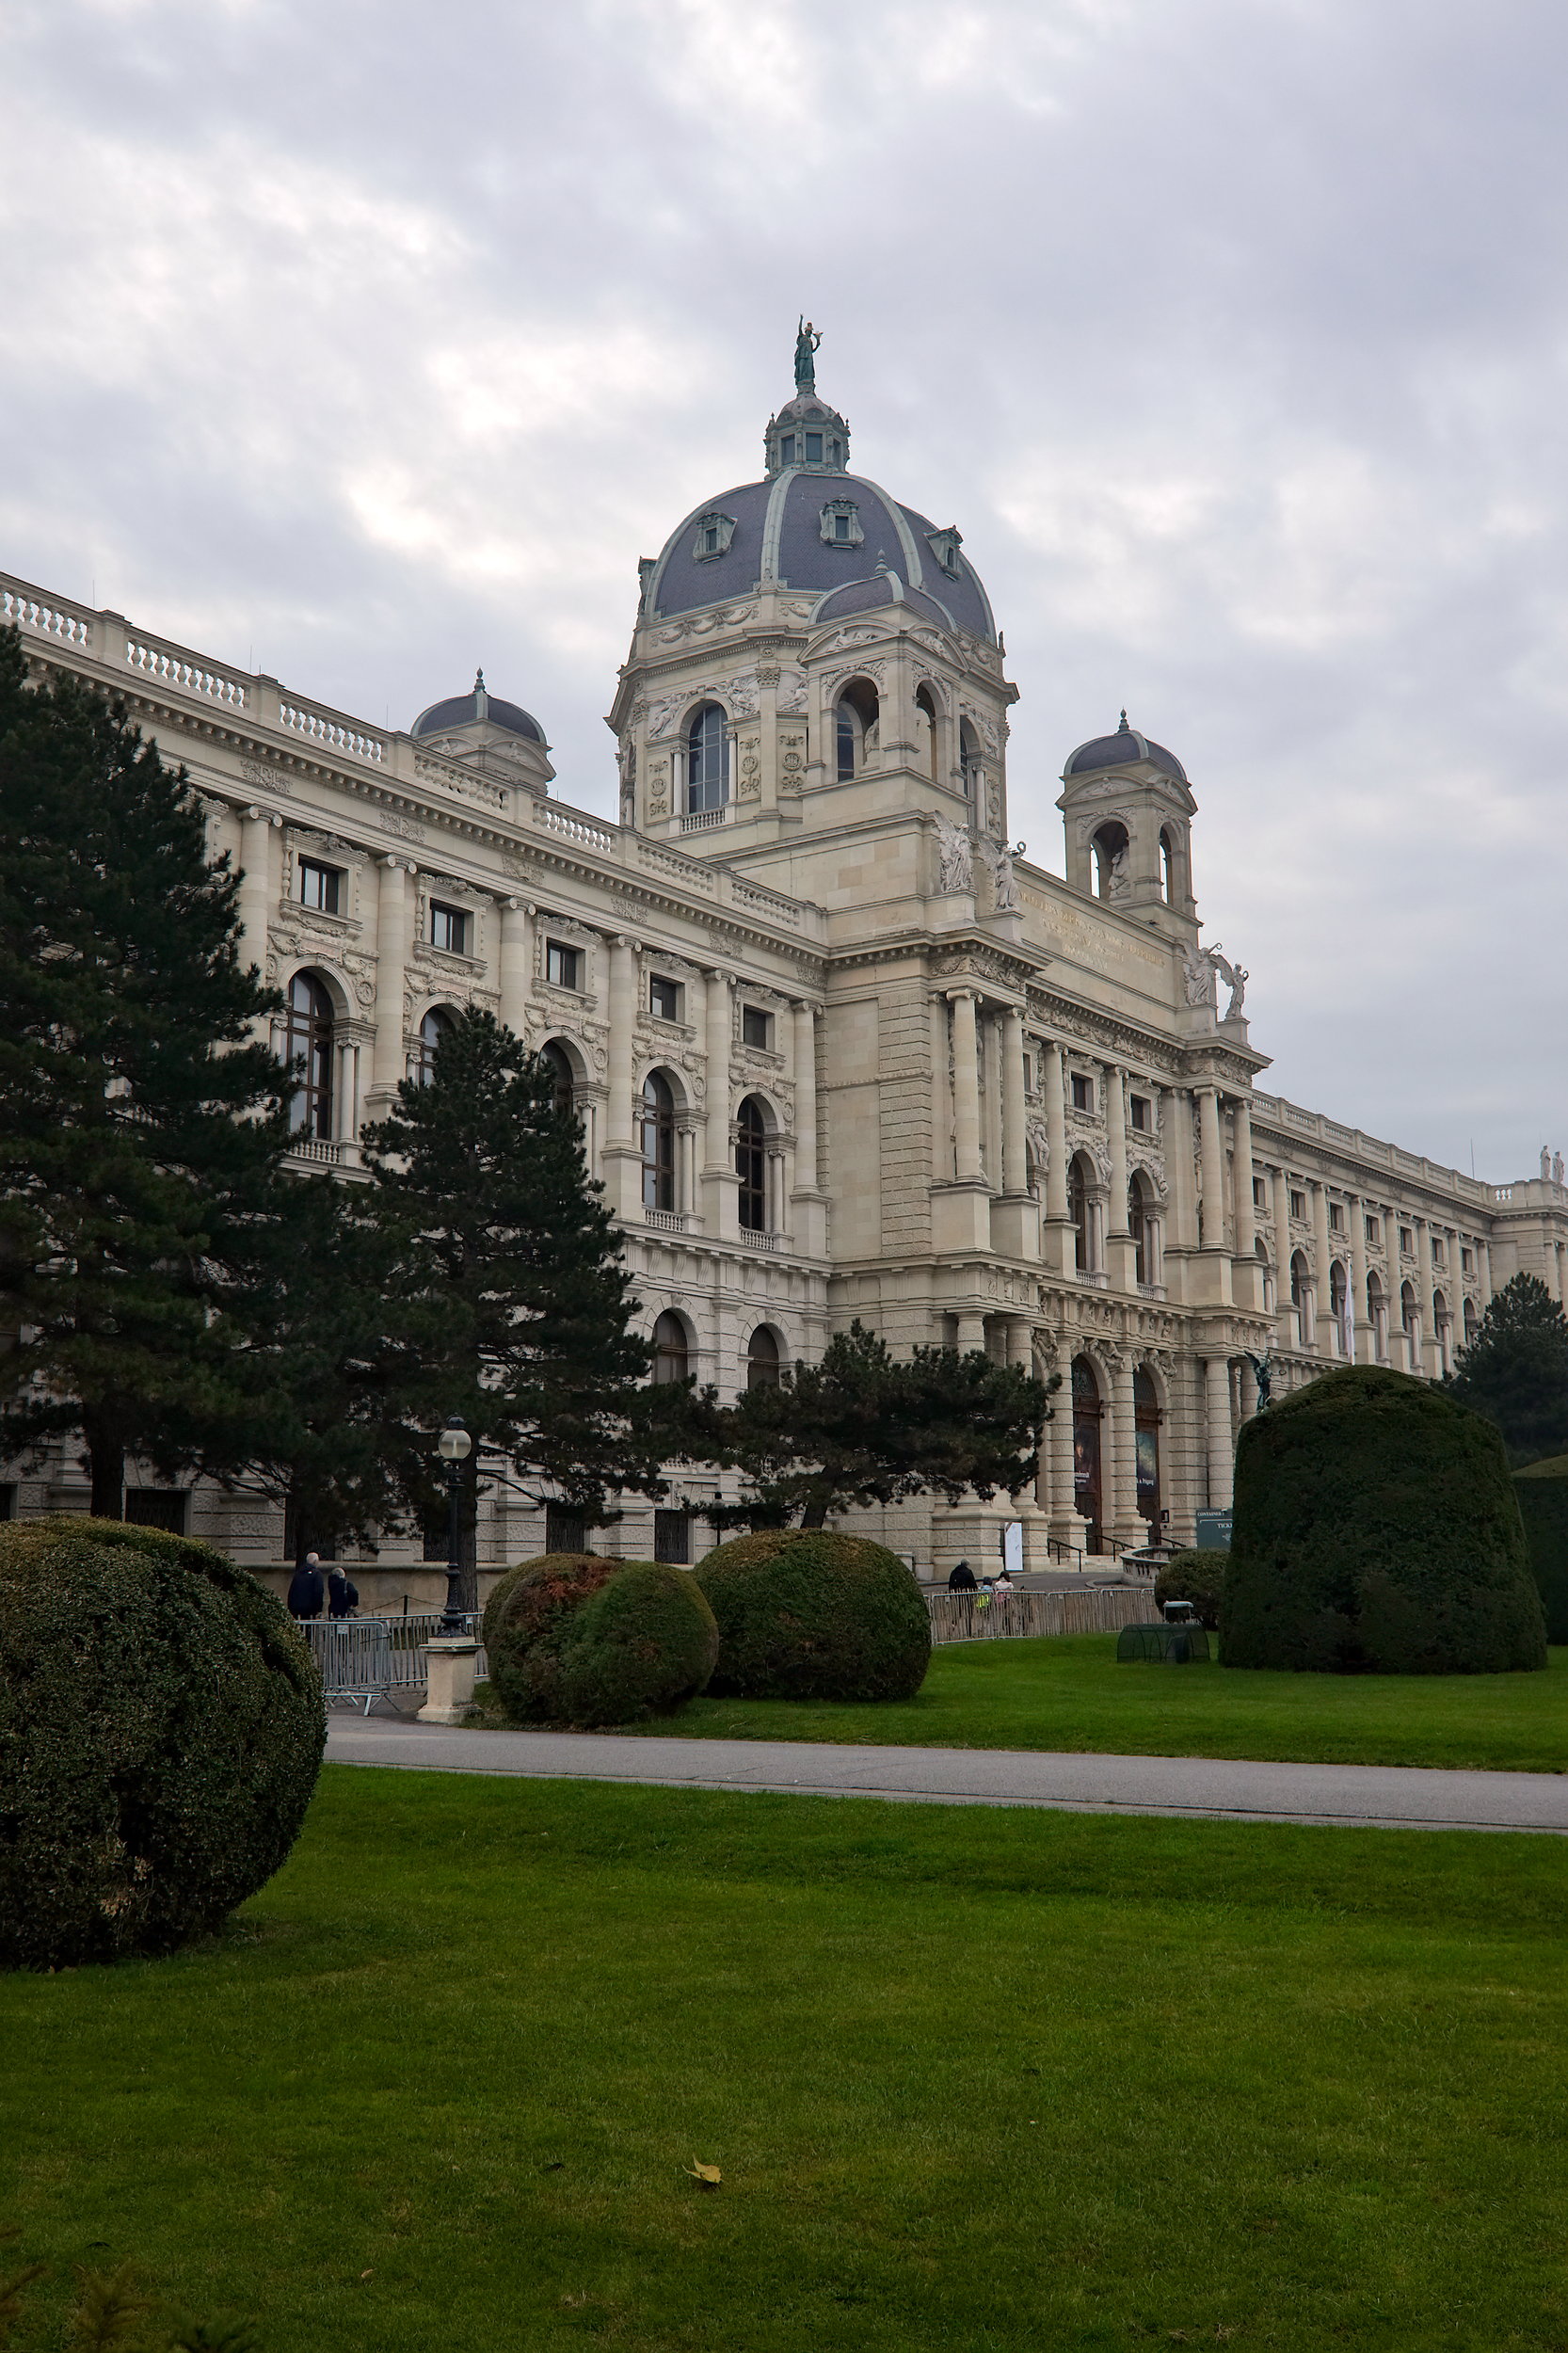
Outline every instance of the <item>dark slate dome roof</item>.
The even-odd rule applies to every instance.
[[[894,575],[884,573],[874,578],[856,581],[827,592],[819,601],[812,618],[816,624],[901,603],[919,617],[944,628],[953,627],[953,616],[944,603],[921,590],[908,588]]]
[[[821,594],[864,582],[867,571],[882,562],[898,574],[907,596],[919,590],[937,602],[941,622],[994,643],[997,630],[984,585],[961,552],[954,550],[952,570],[939,564],[932,542],[943,535],[923,515],[904,505],[865,477],[815,466],[785,469],[765,479],[728,488],[690,512],[664,546],[648,588],[646,610],[653,617],[668,617],[750,593],[760,582]],[[822,533],[822,509],[837,501],[853,502],[862,537],[853,545],[826,543]],[[728,548],[720,554],[697,555],[697,523],[711,515],[723,515],[734,525]]]
[[[1122,712],[1120,728],[1114,733],[1091,740],[1078,747],[1069,758],[1064,772],[1064,778],[1134,761],[1149,761],[1177,781],[1188,782],[1185,771],[1172,752],[1128,727],[1126,711]]]
[[[410,732],[414,738],[432,735],[484,720],[543,745],[546,741],[542,728],[533,715],[513,703],[488,694],[485,688],[482,672],[477,675],[474,689],[466,695],[443,699],[424,709],[414,721]]]

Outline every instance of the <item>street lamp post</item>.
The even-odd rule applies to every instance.
[[[446,1604],[439,1631],[442,1637],[460,1636],[465,1630],[460,1604],[462,1574],[461,1482],[462,1467],[472,1449],[472,1440],[460,1416],[452,1416],[439,1436],[439,1449],[446,1469],[448,1491],[448,1544]]]

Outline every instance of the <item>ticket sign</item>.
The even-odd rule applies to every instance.
[[[1229,1549],[1231,1542],[1232,1511],[1199,1510],[1195,1514],[1196,1545],[1197,1549]]]

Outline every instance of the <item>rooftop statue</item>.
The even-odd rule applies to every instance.
[[[799,324],[795,349],[794,375],[797,392],[815,392],[814,357],[822,338],[811,323],[805,321],[802,313]]]

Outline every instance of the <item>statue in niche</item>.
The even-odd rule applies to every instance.
[[[1217,944],[1206,952],[1206,959],[1224,982],[1230,991],[1230,997],[1223,1019],[1229,1021],[1239,1016],[1244,1001],[1246,982],[1250,976],[1246,969],[1234,965],[1225,957],[1221,947]]]
[[[944,894],[973,891],[972,848],[969,834],[938,813],[935,821],[937,831],[939,863],[938,892]]]
[[[794,376],[797,393],[816,392],[814,359],[822,340],[821,334],[802,314],[798,324],[794,365]]]
[[[1129,879],[1128,871],[1128,846],[1125,843],[1111,856],[1107,879],[1107,895],[1112,902],[1126,896],[1129,887]]]

